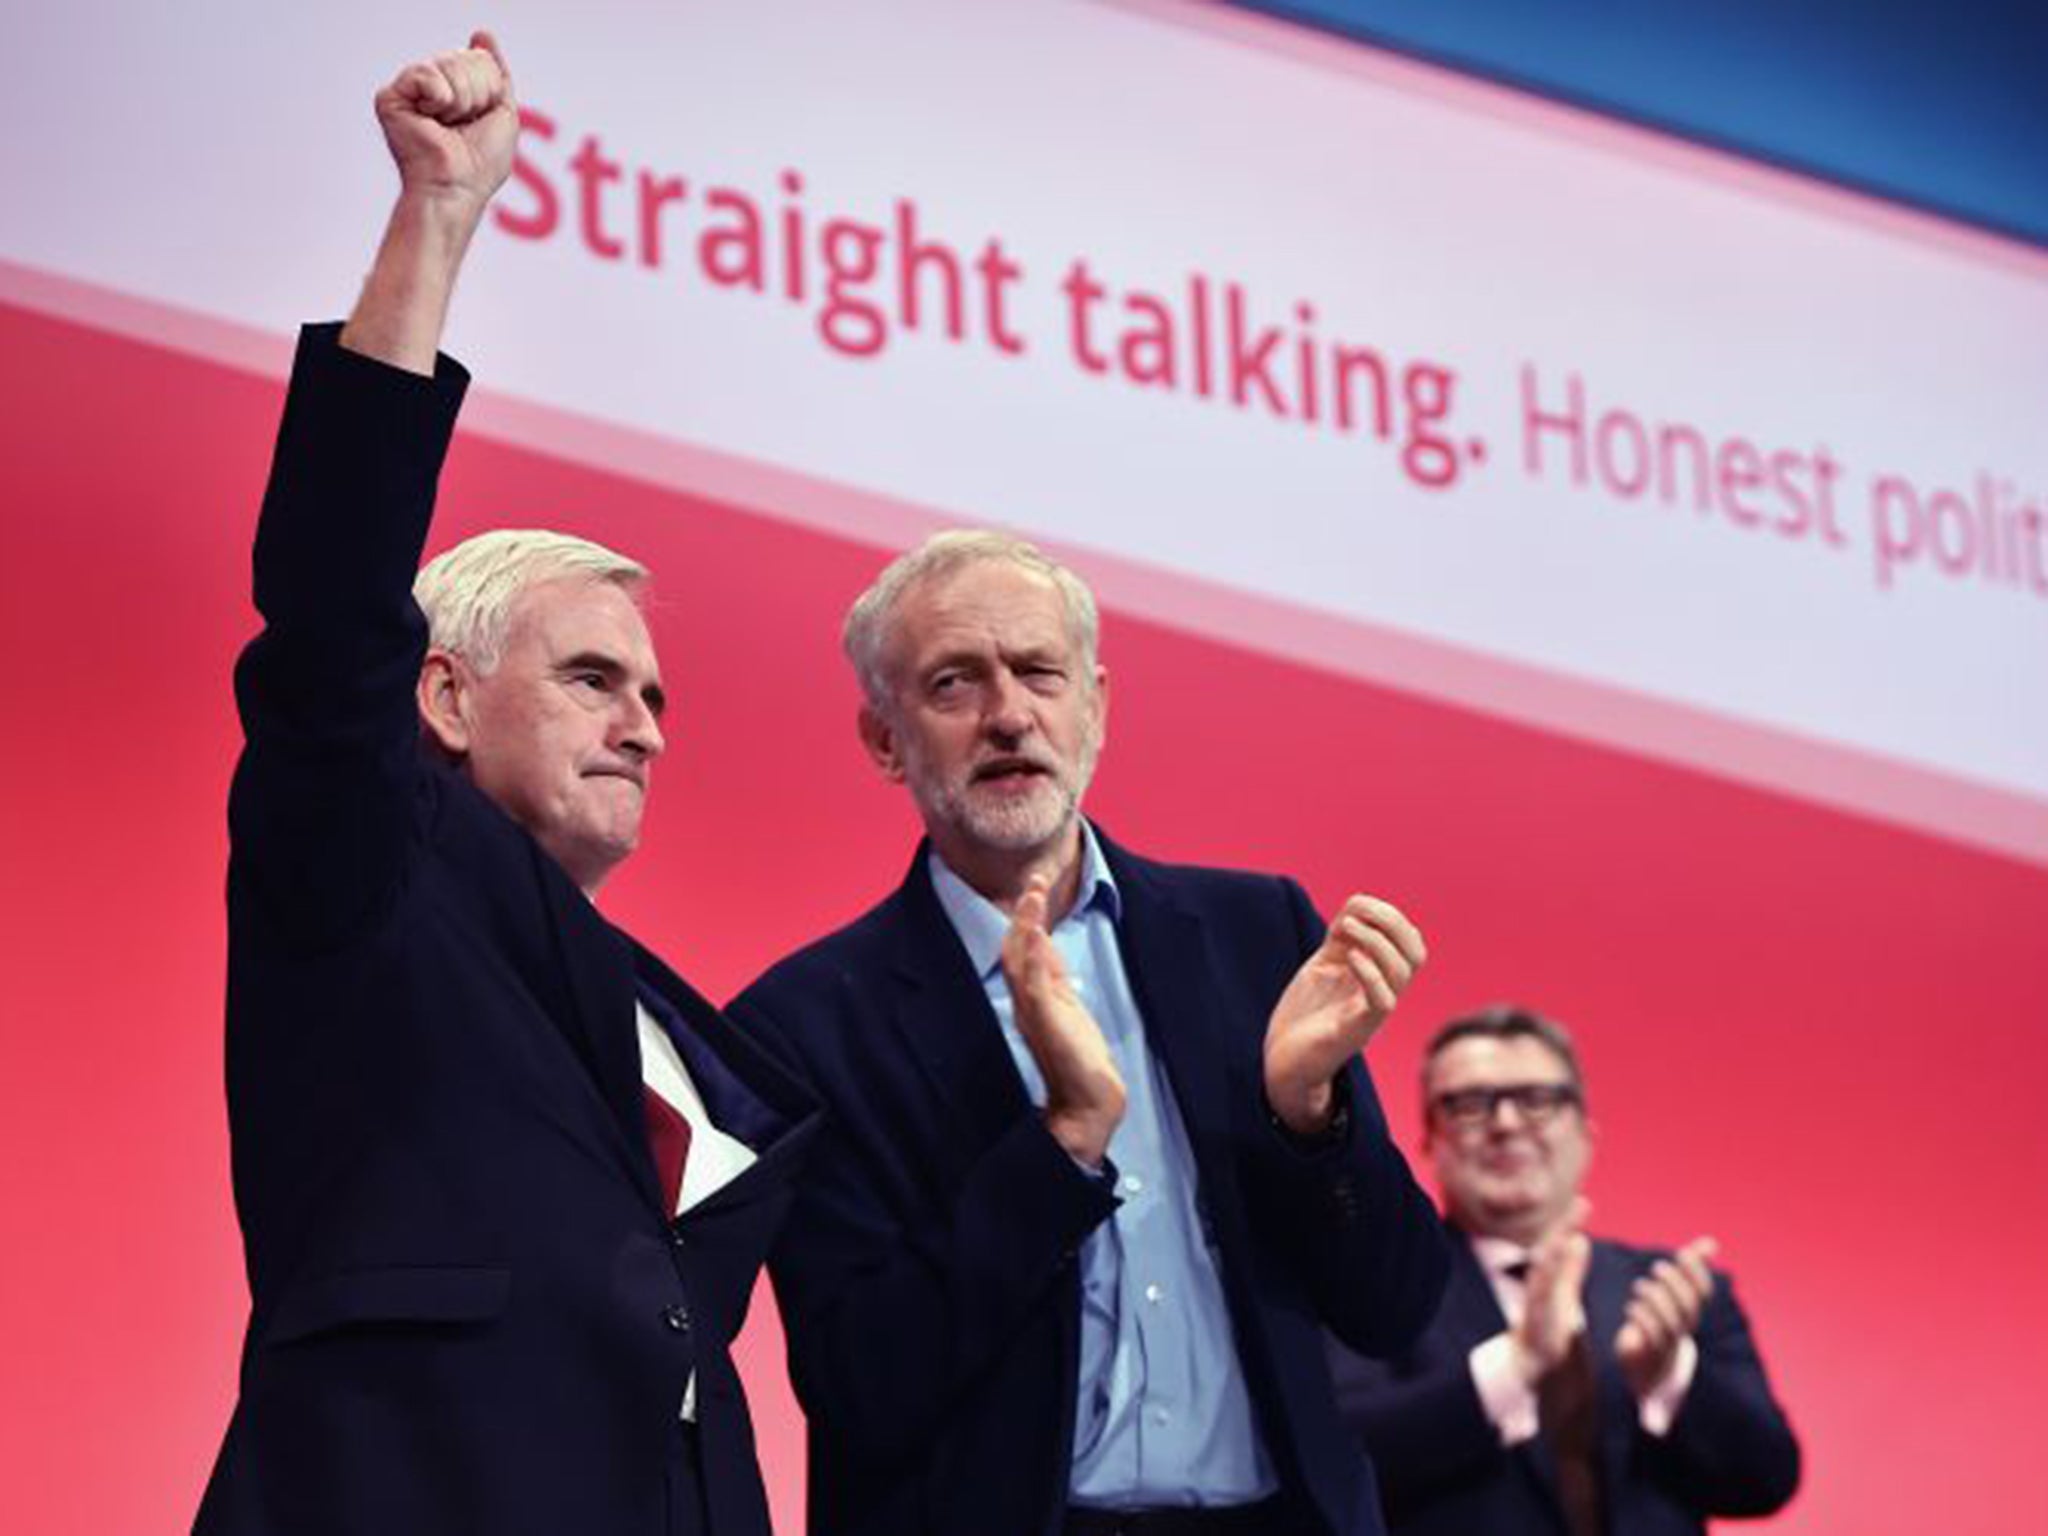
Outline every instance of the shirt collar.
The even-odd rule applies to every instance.
[[[1470,1237],[1472,1249],[1483,1270],[1491,1277],[1502,1277],[1514,1266],[1527,1264],[1532,1251],[1522,1245],[1506,1238],[1474,1235]]]
[[[934,847],[927,855],[928,870],[937,899],[961,940],[977,976],[985,981],[998,969],[1002,942],[1010,926],[1009,916],[946,866]],[[1090,824],[1081,820],[1082,852],[1079,886],[1074,908],[1062,922],[1071,921],[1091,910],[1100,910],[1114,924],[1121,919],[1121,898],[1115,879]]]

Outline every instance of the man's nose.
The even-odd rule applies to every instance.
[[[1489,1102],[1486,1122],[1489,1129],[1497,1129],[1509,1132],[1526,1128],[1530,1123],[1529,1118],[1515,1098],[1508,1094],[1500,1094],[1492,1097]]]
[[[646,700],[630,692],[622,693],[623,702],[615,732],[614,743],[617,749],[632,753],[650,762],[665,751],[666,741],[657,715]]]
[[[1028,734],[1034,725],[1031,694],[1018,677],[1006,669],[999,669],[994,676],[984,721],[990,734],[1006,740],[1016,740]]]

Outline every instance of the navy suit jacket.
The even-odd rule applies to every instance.
[[[227,1065],[235,1186],[252,1300],[237,1406],[196,1523],[201,1536],[392,1536],[401,1533],[663,1536],[708,1525],[715,1536],[767,1536],[767,1515],[745,1405],[728,1350],[788,1195],[790,1169],[817,1118],[809,1096],[678,977],[608,923],[534,840],[459,775],[421,755],[414,693],[426,628],[409,592],[465,377],[445,358],[436,379],[415,378],[340,350],[330,327],[303,336],[255,549],[256,600],[267,626],[241,659],[236,682],[247,741],[232,790]],[[672,1224],[665,1216],[643,1124],[635,990],[670,1029],[715,1122],[757,1148],[758,1163]],[[696,1430],[678,1423],[690,1372],[696,1374]]]
[[[732,1016],[781,1050],[825,1101],[829,1118],[809,1177],[769,1262],[789,1340],[792,1381],[809,1417],[810,1529],[819,1536],[1037,1536],[1056,1529],[1069,1486],[1078,1359],[1079,1245],[1115,1209],[1114,1195],[1079,1171],[1033,1110],[981,984],[932,889],[921,847],[900,890],[856,922],[780,963],[731,1005]],[[1397,1350],[1432,1316],[1447,1262],[1436,1216],[1391,1141],[1363,1063],[1346,1070],[1349,1130],[1330,1146],[1307,1152],[1275,1126],[1265,1105],[1260,1047],[1271,1008],[1324,929],[1299,887],[1283,879],[1156,865],[1102,841],[1124,902],[1118,940],[1137,1000],[1186,1126],[1255,1418],[1300,1529],[1362,1536],[1382,1530],[1370,1469],[1336,1416],[1320,1335],[1325,1322],[1366,1351]]]
[[[1761,1516],[1788,1502],[1801,1475],[1799,1444],[1773,1395],[1730,1280],[1721,1273],[1695,1333],[1699,1365],[1670,1432],[1658,1438],[1642,1430],[1636,1403],[1611,1352],[1632,1283],[1665,1253],[1596,1240],[1583,1296],[1598,1380],[1602,1483],[1609,1536],[1700,1536],[1708,1516]],[[1466,1239],[1452,1229],[1453,1267],[1439,1315],[1420,1341],[1389,1363],[1365,1360],[1333,1340],[1331,1350],[1341,1410],[1380,1469],[1389,1522],[1396,1536],[1563,1536],[1565,1528],[1557,1499],[1555,1466],[1541,1437],[1506,1449],[1481,1406],[1468,1365],[1469,1350],[1507,1326],[1490,1284]]]

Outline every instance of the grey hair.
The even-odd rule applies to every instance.
[[[894,611],[911,589],[979,563],[1006,563],[1049,580],[1062,599],[1068,631],[1084,676],[1093,682],[1099,641],[1099,614],[1094,595],[1078,575],[1023,539],[993,530],[951,530],[934,533],[923,544],[893,560],[850,607],[842,628],[842,648],[854,668],[870,706],[886,713],[890,707],[887,655]]]
[[[1547,1047],[1565,1068],[1570,1085],[1577,1094],[1582,1111],[1586,1105],[1586,1092],[1582,1069],[1572,1037],[1562,1024],[1519,1005],[1495,1004],[1471,1014],[1451,1019],[1439,1027],[1425,1045],[1421,1070],[1425,1095],[1424,1111],[1427,1118],[1427,1077],[1438,1056],[1452,1045],[1464,1039],[1479,1038],[1499,1040],[1532,1039]]]
[[[478,672],[488,674],[498,666],[515,599],[530,586],[567,576],[609,582],[630,590],[649,579],[646,566],[589,540],[545,530],[500,528],[477,535],[443,552],[420,570],[413,583],[413,596],[428,620],[430,645],[465,658]]]

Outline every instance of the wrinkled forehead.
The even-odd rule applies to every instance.
[[[1569,1083],[1570,1072],[1562,1057],[1547,1044],[1534,1036],[1467,1036],[1454,1041],[1434,1056],[1427,1067],[1426,1090],[1431,1094],[1474,1088],[1533,1083]]]
[[[652,636],[639,602],[639,583],[573,574],[533,581],[515,596],[508,617],[508,645],[532,644],[553,655],[567,654],[599,646],[650,671],[657,666]]]
[[[1064,596],[1050,576],[1014,563],[988,559],[926,576],[905,590],[889,613],[883,651],[892,670],[956,648],[1014,651],[1071,650],[1076,642]]]

